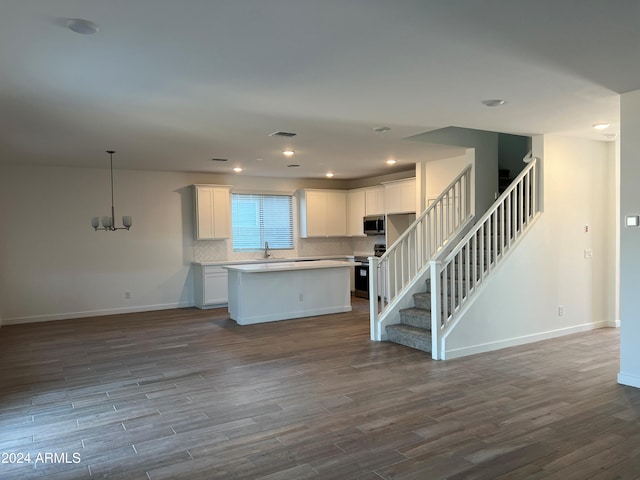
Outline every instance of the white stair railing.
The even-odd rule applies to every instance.
[[[528,229],[539,213],[539,208],[537,192],[538,182],[536,159],[533,159],[469,232],[444,259],[440,258],[445,255],[438,252],[430,263],[432,358],[437,359],[444,359],[443,339],[492,271],[499,265],[507,253]]]
[[[371,338],[375,340],[381,340],[381,319],[387,310],[392,307],[408,285],[429,267],[429,262],[463,227],[471,217],[471,173],[472,165],[468,165],[444,190],[381,257],[370,257],[370,304]]]

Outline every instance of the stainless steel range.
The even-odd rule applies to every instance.
[[[369,298],[369,263],[368,256],[355,256],[354,261],[362,264],[355,267],[354,270],[355,277],[354,286],[355,286],[354,295],[358,297]],[[374,244],[374,256],[379,257],[383,255],[386,250],[386,244]]]

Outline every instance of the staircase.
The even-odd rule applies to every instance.
[[[427,279],[427,292],[421,293],[413,294],[414,307],[400,309],[400,324],[386,325],[387,340],[396,343],[427,352],[431,352],[431,316],[430,303],[429,282]]]
[[[405,297],[410,293],[413,304],[397,309],[396,322],[387,321],[385,328],[386,338],[390,341],[431,353],[433,359],[444,359],[446,355],[445,340],[446,336],[462,318],[466,310],[477,296],[490,275],[498,266],[539,215],[537,195],[537,178],[536,159],[532,160],[505,190],[492,206],[466,235],[452,248],[444,243],[429,261],[429,268],[417,277],[425,279],[426,288],[422,291],[405,292]],[[388,266],[381,270],[381,276],[395,275]],[[402,303],[399,298],[395,303]]]
[[[405,299],[411,296],[415,289],[420,289],[420,282],[424,280],[424,276],[429,270],[429,262],[439,252],[444,251],[447,246],[469,226],[473,217],[471,210],[471,177],[472,165],[468,165],[418,217],[414,222],[381,257],[370,257],[369,292],[378,292],[378,296],[371,294],[370,303],[371,340],[380,341],[386,338],[385,326],[389,323],[396,323],[401,310],[408,306]]]
[[[412,296],[414,306],[407,308],[399,309],[400,323],[388,325],[385,328],[387,335],[387,340],[396,343],[426,352],[432,352],[431,319],[431,307],[432,303],[431,294],[431,278],[426,278],[426,288],[424,292],[414,293]],[[475,270],[469,262],[469,269],[466,268],[467,263],[466,256],[463,255],[461,262],[462,279],[463,281],[461,295],[467,294],[465,288],[467,284],[466,278],[475,271],[477,277],[479,270],[476,265]],[[451,296],[449,291],[448,298],[448,303],[450,309],[451,307]],[[474,255],[470,255],[469,258],[474,258]],[[457,261],[454,267],[457,268]]]

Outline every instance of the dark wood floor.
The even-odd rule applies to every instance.
[[[616,329],[605,329],[457,360],[435,363],[426,354],[397,345],[369,342],[367,302],[354,298],[354,313],[242,327],[227,319],[225,310],[185,309],[0,328],[0,454],[0,479],[80,479],[84,478],[159,479],[406,479],[591,479],[640,478],[640,390],[616,385],[619,335]],[[8,454],[30,454],[32,464],[17,464]],[[54,453],[69,463],[32,463]]]

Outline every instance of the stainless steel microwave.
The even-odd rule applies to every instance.
[[[384,215],[377,215],[375,216],[365,216],[363,220],[363,228],[364,234],[369,235],[385,235],[385,219]]]

